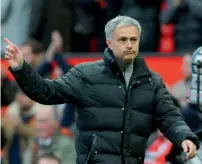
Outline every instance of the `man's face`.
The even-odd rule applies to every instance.
[[[57,124],[56,120],[54,120],[53,115],[48,111],[41,111],[40,113],[36,115],[36,125],[35,123],[36,128],[37,136],[43,139],[46,139],[50,137],[55,133]],[[42,108],[41,110],[43,110]]]
[[[119,26],[121,27],[117,27],[114,31],[111,39],[106,41],[108,46],[113,52],[114,56],[123,61],[127,63],[131,63],[136,56],[138,55],[139,51],[139,41],[140,37],[139,36],[139,32],[136,26]]]
[[[40,160],[38,164],[58,164],[60,163],[56,160],[48,159],[44,158]]]

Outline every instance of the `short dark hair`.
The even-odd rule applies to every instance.
[[[32,48],[32,52],[35,54],[41,53],[45,50],[43,45],[39,42],[37,40],[31,39],[33,40],[29,40],[23,43],[21,46],[26,46],[27,45],[31,47]]]
[[[55,155],[51,153],[47,154],[45,154],[41,155],[38,159],[38,164],[40,160],[45,159],[52,160],[58,162],[58,164],[61,164],[61,162],[60,158],[59,158]]]

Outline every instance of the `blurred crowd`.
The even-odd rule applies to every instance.
[[[2,138],[2,145],[1,154],[3,163],[18,164],[38,164],[40,159],[52,160],[56,162],[52,164],[63,163],[74,164],[76,163],[75,138],[76,131],[75,120],[75,109],[72,104],[62,105],[42,105],[35,102],[28,98],[22,91],[13,79],[8,76],[7,71],[7,67],[2,64],[1,75],[1,106],[2,124],[1,128]],[[63,39],[58,31],[54,31],[51,35],[51,42],[47,50],[45,52],[42,45],[38,42],[33,40],[25,42],[20,46],[20,48],[25,57],[25,59],[42,77],[51,79],[60,76],[69,70],[70,67],[66,62],[61,50],[63,43]]]
[[[140,52],[189,52],[194,50],[202,44],[202,39],[200,36],[202,29],[202,14],[201,12],[202,0],[120,0],[59,0],[55,1],[45,0],[1,0],[1,7],[2,11],[1,18],[2,37],[7,37],[18,46],[30,39],[34,39],[43,44],[46,49],[50,43],[52,31],[56,30],[60,32],[64,40],[63,52],[103,52],[106,46],[105,41],[104,26],[107,21],[118,15],[125,15],[133,17],[139,21],[143,30],[140,43]],[[5,44],[3,41],[1,47],[2,53],[5,48]]]
[[[106,48],[105,41],[104,26],[107,21],[117,15],[126,15],[137,19],[142,26],[143,30],[140,43],[140,51],[145,52],[180,52],[184,53],[182,66],[178,66],[183,70],[184,78],[173,86],[168,86],[168,89],[173,97],[173,101],[178,107],[191,129],[201,137],[202,125],[202,117],[193,110],[194,106],[188,103],[189,92],[189,88],[191,80],[191,52],[202,45],[202,38],[200,34],[202,31],[202,0],[137,0],[59,0],[55,1],[45,0],[1,0],[1,7],[2,11],[1,20],[2,34],[0,38],[7,37],[20,48],[26,61],[44,78],[54,79],[64,74],[72,67],[66,60],[64,53],[69,52],[101,52]],[[1,114],[2,118],[1,131],[1,159],[4,164],[76,164],[75,137],[77,132],[76,125],[76,119],[77,115],[76,108],[73,104],[55,105],[41,105],[29,99],[21,90],[9,74],[7,68],[1,60]],[[157,129],[151,136],[149,140],[145,158],[145,164],[181,164],[185,163],[200,164],[202,155],[198,155],[194,160],[187,162],[181,151],[173,146]],[[1,41],[1,56],[4,56],[5,43]]]

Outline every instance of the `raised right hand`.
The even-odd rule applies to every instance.
[[[7,44],[5,52],[5,58],[8,63],[9,66],[14,69],[15,68],[23,64],[23,60],[24,61],[22,53],[18,47],[6,38],[4,38],[4,40]]]

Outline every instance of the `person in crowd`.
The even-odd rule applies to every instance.
[[[24,150],[25,151],[29,138],[33,136],[34,134],[34,130],[33,123],[34,125],[36,111],[38,110],[39,104],[35,102],[25,95],[22,91],[17,85],[16,88],[16,93],[14,101],[9,105],[6,113],[4,117],[3,115],[2,121],[4,125],[4,127],[8,137],[8,141],[7,148],[5,151],[5,155],[4,156],[5,162],[12,163],[21,164],[23,155]]]
[[[184,78],[176,83],[171,89],[171,94],[177,99],[181,106],[181,108],[186,108],[188,104],[188,99],[190,87],[191,79],[191,62],[192,58],[191,54],[187,53],[183,56],[182,65],[182,71]]]
[[[43,58],[44,48],[42,44],[37,41],[32,39],[33,40],[28,40],[24,42],[24,43],[20,45],[20,49],[25,57],[25,60],[31,65],[35,68],[36,67],[40,64]]]
[[[53,106],[44,105],[40,105],[40,106],[36,114],[35,130],[36,135],[37,136],[32,139],[30,139],[30,141],[26,150],[24,154],[23,163],[25,164],[32,163],[36,163],[36,162],[40,156],[49,153],[51,153],[60,158],[61,162],[61,164],[75,164],[76,162],[76,153],[74,144],[74,140],[71,137],[65,136],[60,132],[59,127],[60,129],[59,122],[56,118]]]

